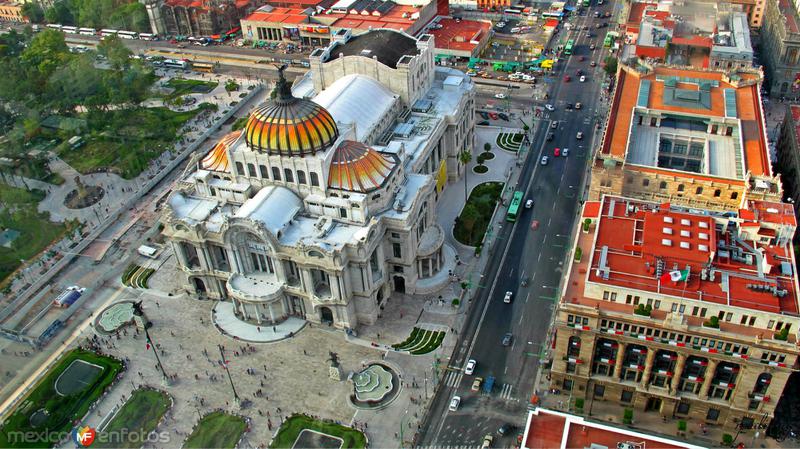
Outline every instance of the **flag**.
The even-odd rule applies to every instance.
[[[687,270],[674,270],[663,274],[660,278],[660,280],[662,283],[670,281],[674,283],[681,281],[685,281],[688,277],[690,270],[686,269]]]

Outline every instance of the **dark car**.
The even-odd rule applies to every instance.
[[[547,136],[546,140],[548,141],[552,141],[554,138],[554,133],[550,132],[552,133],[548,133]]]
[[[505,423],[497,430],[497,434],[504,436],[509,434],[514,431],[514,427],[513,425],[509,423]]]
[[[489,114],[487,112],[483,111],[479,111],[479,113],[483,119],[488,120],[489,118]]]
[[[503,337],[502,341],[502,345],[505,346],[510,346],[512,341],[512,339],[513,337],[511,333],[506,333]]]
[[[499,113],[498,115],[502,120],[507,121],[509,120],[509,116],[504,113]]]
[[[572,103],[568,103],[566,106],[566,110],[571,111],[573,109],[573,105]]]
[[[477,125],[482,126],[489,126],[490,124],[490,122],[486,120],[485,120],[478,122]]]

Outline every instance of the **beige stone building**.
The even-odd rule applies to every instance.
[[[781,201],[780,177],[773,174],[767,144],[759,86],[762,79],[761,73],[753,69],[738,69],[732,72],[660,65],[631,67],[621,63],[611,106],[600,145],[596,150],[590,186],[590,199],[598,200],[606,193],[653,201],[677,203],[704,209],[725,210],[740,208],[750,199]]]
[[[592,224],[578,231],[575,250],[578,262],[570,267],[555,319],[551,380],[552,386],[575,398],[584,398],[583,413],[587,413],[596,401],[620,404],[620,420],[624,406],[633,408],[638,413],[650,413],[747,432],[767,427],[790,374],[798,368],[797,334],[800,327],[796,266],[790,241],[797,225],[791,205],[757,200],[748,201],[741,209],[712,211],[610,196],[585,204],[582,217]]]
[[[261,325],[278,323],[291,315],[348,329],[375,322],[393,292],[420,293],[436,290],[447,283],[456,253],[444,243],[444,232],[435,221],[435,206],[440,190],[464,171],[456,158],[460,151],[473,149],[474,85],[464,73],[434,66],[432,36],[415,38],[397,31],[375,30],[356,36],[340,31],[329,47],[311,54],[311,70],[289,88],[281,76],[274,97],[252,112],[244,130],[225,136],[177,185],[165,207],[163,232],[172,246],[184,276],[184,288],[202,298],[231,302],[237,319]]]

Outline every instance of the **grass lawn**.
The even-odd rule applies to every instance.
[[[244,432],[246,428],[246,423],[243,418],[220,412],[214,412],[203,417],[195,429],[185,443],[184,448],[195,448],[199,449],[208,448],[234,448]]]
[[[453,232],[454,236],[460,243],[470,246],[476,246],[480,244],[486,231],[497,203],[503,190],[503,183],[497,182],[490,182],[477,185],[471,192],[467,202],[456,220],[456,224]]]
[[[96,401],[113,381],[122,367],[122,363],[114,359],[83,350],[77,349],[66,354],[56,366],[30,391],[26,397],[8,418],[0,431],[0,447],[7,448],[42,447],[51,447],[56,441],[49,442],[41,441],[20,442],[8,440],[9,432],[70,432],[74,421],[84,416],[92,403]],[[54,385],[59,376],[77,359],[104,367],[102,374],[91,384],[74,394],[65,397],[56,393]],[[44,408],[48,413],[46,419],[39,425],[35,427],[30,424],[30,415]]]
[[[166,84],[167,87],[175,89],[165,97],[165,100],[172,100],[183,95],[195,93],[206,93],[210,92],[217,87],[218,83],[217,81],[204,81],[191,79],[177,78],[171,78]]]
[[[362,432],[333,423],[319,421],[304,415],[293,415],[286,420],[281,426],[270,447],[274,449],[291,449],[301,431],[305,429],[309,429],[343,439],[342,449],[358,449],[366,447],[366,437]]]
[[[10,248],[0,246],[0,280],[3,280],[21,265],[20,259],[31,260],[51,243],[61,238],[66,232],[72,228],[73,224],[54,223],[49,221],[49,213],[39,213],[36,207],[46,194],[38,190],[32,191],[10,187],[0,182],[0,229],[12,229],[20,232],[19,236],[14,240]]]
[[[142,446],[142,439],[155,429],[159,421],[169,408],[170,404],[169,396],[165,393],[160,391],[147,389],[140,389],[133,392],[131,396],[110,422],[103,432],[99,434],[93,447],[102,447],[137,448]],[[135,433],[135,438],[129,438],[125,441],[119,441],[119,435],[126,436]]]
[[[178,112],[165,108],[145,108],[110,111],[104,114],[95,114],[89,117],[89,127],[93,130],[87,138],[86,144],[74,150],[62,144],[58,152],[60,157],[81,173],[87,173],[100,169],[109,169],[118,173],[125,179],[132,179],[141,173],[147,166],[150,161],[172,147],[177,137],[177,131],[189,120],[201,111],[214,105],[201,104],[198,108],[188,111]]]

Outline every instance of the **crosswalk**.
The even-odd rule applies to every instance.
[[[445,378],[445,384],[449,387],[455,387],[459,385],[463,376],[463,372],[449,371]]]
[[[514,398],[512,397],[513,385],[509,384],[503,384],[502,387],[500,396],[502,399],[509,400],[513,400]]]
[[[505,383],[501,385],[495,385],[493,391],[495,392],[499,391],[498,395],[502,400],[519,402],[518,398],[514,397],[514,385],[512,384]],[[444,378],[444,382],[447,387],[459,387],[464,376],[463,372],[459,371],[448,371]],[[481,394],[485,394],[482,391]]]

